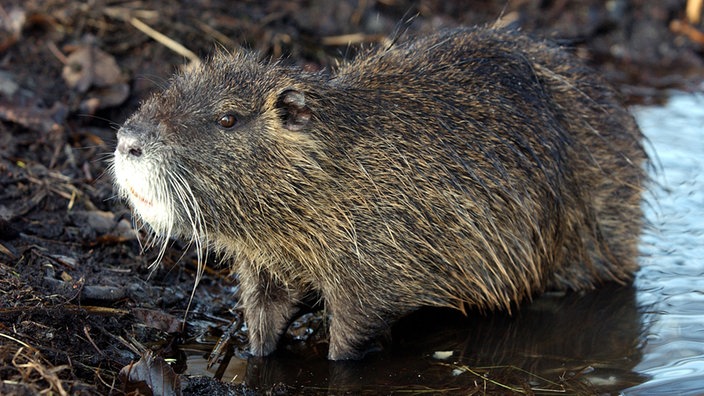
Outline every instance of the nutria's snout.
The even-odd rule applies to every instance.
[[[117,143],[113,158],[112,171],[119,195],[129,202],[138,218],[149,225],[157,234],[165,236],[176,236],[174,224],[174,210],[172,187],[168,185],[168,169],[160,164],[163,159],[156,149],[160,145],[153,138],[153,134],[146,132],[143,125],[136,125],[128,122],[117,131]]]
[[[117,150],[115,155],[120,155],[132,158],[138,158],[142,156],[142,150],[143,144],[140,138],[133,133],[123,128],[118,131],[117,136],[118,141],[117,142],[116,150]]]
[[[643,167],[646,159],[638,126],[619,101],[617,94],[579,60],[552,44],[507,29],[477,28],[449,30],[368,52],[333,73],[308,73],[276,63],[260,63],[252,54],[219,54],[195,69],[173,77],[170,87],[146,101],[118,133],[113,169],[117,189],[156,234],[204,241],[230,259],[240,278],[239,303],[248,325],[251,352],[258,357],[272,353],[303,296],[312,291],[320,295],[331,318],[329,359],[360,359],[366,343],[403,315],[424,306],[501,309],[548,289],[588,289],[605,282],[628,282],[637,267],[637,240],[642,226],[641,195],[646,178]]]

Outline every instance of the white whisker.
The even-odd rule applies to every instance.
[[[196,279],[189,300],[186,311],[187,315],[194,297],[196,288],[202,278],[206,263],[207,257],[208,237],[202,212],[191,187],[180,173],[176,172],[171,172],[167,181],[179,202],[185,218],[181,219],[182,223],[190,225],[191,235],[189,245],[193,244],[197,255],[197,266]],[[179,166],[179,170],[189,174],[189,171],[183,166]]]

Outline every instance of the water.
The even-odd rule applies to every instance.
[[[651,144],[650,151],[660,169],[652,174],[658,183],[651,189],[644,209],[651,228],[643,235],[641,267],[633,287],[611,286],[588,293],[544,296],[511,315],[496,312],[487,316],[472,315],[468,318],[448,312],[422,312],[400,322],[381,353],[373,354],[361,362],[336,363],[325,360],[323,347],[317,355],[308,342],[303,348],[278,351],[273,357],[265,359],[233,360],[222,381],[245,382],[250,388],[269,389],[283,383],[300,393],[354,393],[387,394],[397,392],[459,394],[482,392],[522,393],[526,389],[539,394],[567,393],[575,394],[607,393],[633,395],[704,395],[704,95],[675,93],[664,106],[638,107],[632,109]],[[189,359],[190,374],[205,374],[198,369],[198,359]]]
[[[653,231],[644,234],[642,249],[643,254],[642,265],[636,280],[637,298],[640,305],[649,306],[643,320],[648,321],[642,360],[633,369],[652,378],[644,383],[626,390],[626,394],[670,395],[681,394],[704,394],[704,95],[688,95],[680,94],[672,97],[664,107],[637,107],[634,112],[645,134],[649,138],[663,167],[656,178],[662,185],[653,189],[650,207],[646,208],[647,217],[653,224]]]

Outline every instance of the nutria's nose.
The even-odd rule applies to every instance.
[[[118,135],[118,140],[117,149],[121,154],[129,156],[138,157],[142,156],[142,147],[140,142],[136,137],[125,134],[121,135],[123,136]]]

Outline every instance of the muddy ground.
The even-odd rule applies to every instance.
[[[233,342],[225,355],[244,355],[247,330],[238,324],[239,314],[234,308],[237,279],[213,257],[190,306],[185,330],[182,323],[194,282],[196,258],[186,246],[174,241],[158,266],[152,266],[160,249],[152,248],[142,232],[139,238],[132,230],[131,212],[116,198],[106,168],[114,148],[116,128],[148,93],[164,85],[172,71],[194,59],[204,57],[219,46],[232,50],[242,47],[259,51],[263,57],[286,57],[286,62],[312,70],[331,67],[336,62],[395,33],[399,22],[415,15],[407,34],[427,32],[443,27],[492,23],[498,20],[560,41],[600,71],[631,100],[656,101],[665,88],[698,89],[704,70],[702,23],[686,15],[686,0],[644,1],[404,1],[400,0],[294,1],[128,1],[4,0],[0,6],[0,376],[0,394],[102,394],[143,393],[184,394],[303,393],[312,392],[289,383],[235,385],[182,375],[184,346],[201,350],[204,356],[232,322]],[[313,314],[290,332],[286,349],[310,356],[324,356],[326,344],[319,317]],[[499,387],[494,382],[481,381],[476,385],[459,391],[472,393]],[[517,384],[530,394],[531,384]]]

